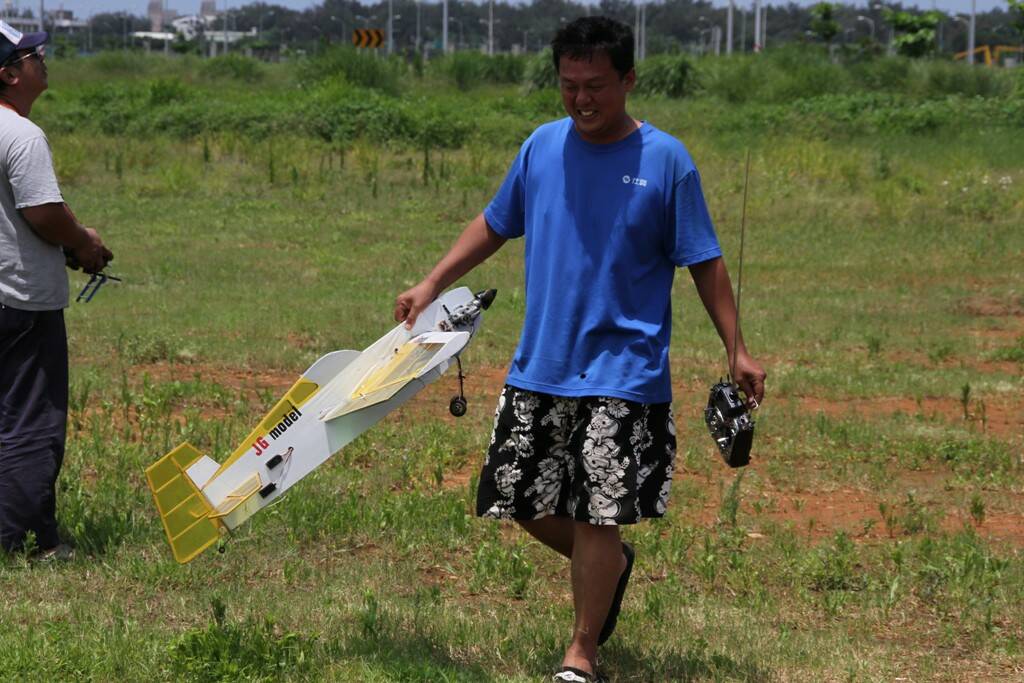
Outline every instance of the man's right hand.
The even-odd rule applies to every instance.
[[[406,329],[411,329],[422,310],[436,299],[438,294],[438,288],[432,281],[424,280],[418,284],[402,293],[396,297],[394,313],[394,319],[398,322],[404,321]]]
[[[72,256],[85,272],[90,274],[100,272],[113,258],[113,254],[103,243],[97,232],[90,228],[83,227],[79,242],[71,247]]]
[[[438,263],[427,277],[418,284],[397,296],[395,302],[394,319],[399,322],[404,321],[406,329],[412,329],[421,311],[432,303],[443,290],[485,260],[502,246],[507,239],[495,233],[487,224],[482,212],[468,224],[447,254]]]

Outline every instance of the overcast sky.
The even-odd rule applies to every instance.
[[[137,15],[145,15],[148,0],[62,0],[44,0],[47,8],[60,7],[71,10],[78,16],[84,18],[92,14],[100,12],[126,10]],[[947,12],[964,13],[970,11],[971,0],[935,0],[934,6]],[[170,8],[184,14],[198,11],[200,0],[168,0]],[[302,9],[318,3],[308,0],[266,0],[270,4],[279,4],[297,9]],[[997,7],[1006,9],[1006,0],[976,0],[977,10],[983,12]],[[9,0],[17,7],[38,7],[38,0]],[[930,9],[933,5],[932,0],[920,0],[916,2],[904,2],[908,5],[915,4]],[[227,0],[230,7],[237,7],[248,3],[242,0]],[[813,5],[818,0],[797,0],[799,5]],[[713,0],[716,6],[725,6],[728,0]],[[750,0],[737,0],[737,5],[751,5]],[[226,0],[216,0],[219,8],[224,6]],[[855,4],[866,6],[868,1],[863,0]]]

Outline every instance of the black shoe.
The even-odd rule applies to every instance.
[[[611,636],[615,630],[622,603],[623,598],[632,570],[635,558],[635,551],[630,544],[623,542],[623,554],[626,559],[626,566],[621,575],[607,616],[598,639],[598,646],[603,645]]]
[[[75,550],[70,544],[64,543],[60,543],[52,548],[40,551],[31,558],[34,561],[44,563],[61,563],[71,561],[75,559]]]

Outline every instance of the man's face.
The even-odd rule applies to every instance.
[[[575,60],[563,55],[559,63],[559,74],[560,90],[564,108],[572,119],[579,134],[587,141],[597,143],[607,143],[617,141],[627,129],[625,107],[627,94],[633,89],[635,82],[635,71],[631,70],[624,76],[619,75],[607,54],[603,52],[595,52],[590,60]]]
[[[45,48],[41,47],[18,52],[14,55],[2,69],[16,78],[23,91],[28,92],[34,92],[37,96],[48,88],[48,72],[44,60]]]

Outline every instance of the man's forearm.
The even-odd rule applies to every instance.
[[[507,240],[496,233],[488,226],[482,213],[469,223],[450,250],[438,263],[425,279],[431,282],[437,292],[442,291],[496,252]]]
[[[23,216],[37,234],[45,240],[53,244],[74,249],[78,247],[88,240],[85,229],[76,219],[65,203],[52,203],[33,207],[27,207],[21,210]]]
[[[737,311],[730,279],[723,259],[720,257],[689,266],[690,272],[703,304],[717,331],[725,347],[727,355],[730,359],[738,351],[746,351],[742,335],[737,333]]]

